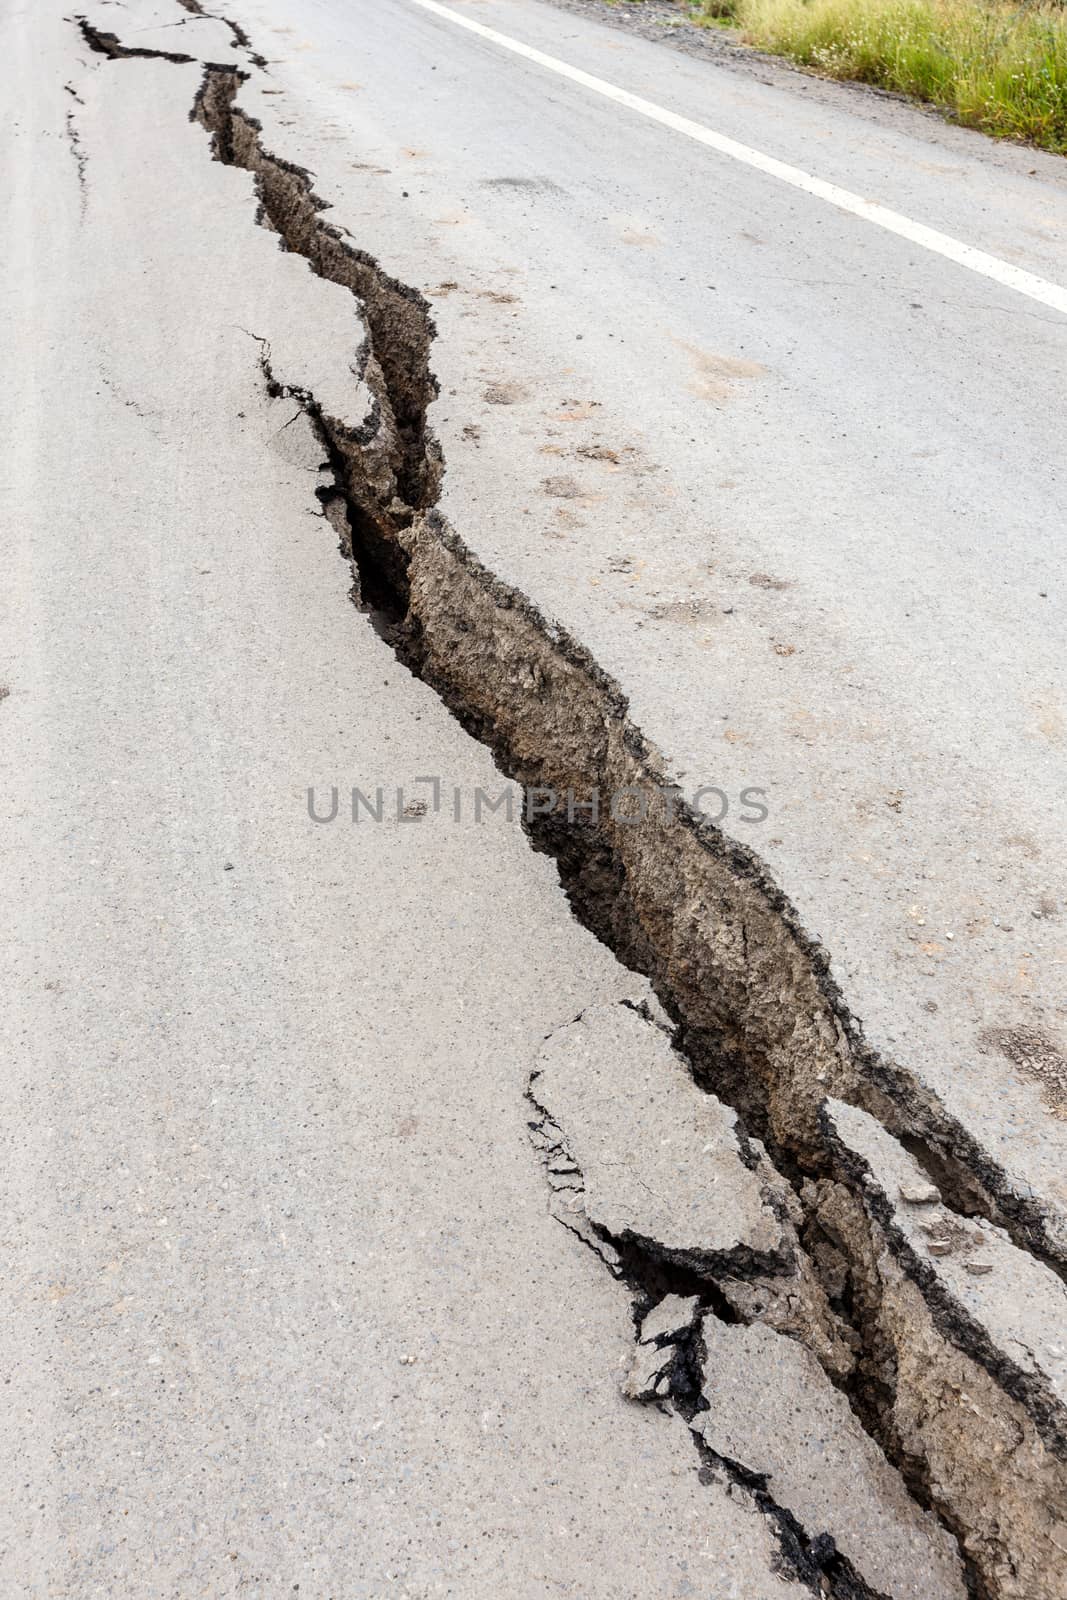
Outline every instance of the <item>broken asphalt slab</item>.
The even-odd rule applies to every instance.
[[[573,1167],[580,1171],[584,1185],[584,1208],[591,1222],[616,1240],[649,1243],[666,1259],[681,1265],[708,1266],[723,1272],[774,1267],[788,1247],[788,1227],[773,1208],[754,1152],[738,1135],[736,1113],[698,1087],[682,1059],[672,1049],[670,1035],[629,1006],[617,1005],[593,1008],[546,1040],[530,1082],[529,1097],[562,1131]]]

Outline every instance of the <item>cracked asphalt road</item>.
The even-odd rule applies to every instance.
[[[469,793],[499,784],[490,760],[352,611],[332,529],[315,515],[321,450],[287,402],[265,396],[254,333],[270,332],[278,360],[314,330],[330,360],[308,356],[303,375],[320,388],[354,359],[361,332],[346,294],[325,289],[253,225],[250,181],[209,162],[206,135],[187,121],[200,70],[148,59],[87,71],[85,47],[56,9],[8,20],[4,44],[23,65],[23,97],[8,132],[21,156],[13,202],[19,287],[36,335],[19,341],[6,390],[10,543],[5,588],[5,941],[13,959],[5,999],[5,1243],[3,1588],[8,1595],[131,1596],[624,1593],[720,1572],[738,1595],[791,1593],[771,1572],[772,1535],[723,1492],[709,1525],[709,1495],[656,1416],[620,1407],[609,1351],[627,1349],[629,1300],[564,1246],[525,1135],[524,1073],[540,1039],[588,1000],[632,992],[637,982],[571,920],[551,868],[502,817],[460,827],[431,814],[418,826],[309,822],[306,786],[390,784],[432,772]],[[85,224],[61,126],[74,73],[91,190]],[[662,1528],[679,1531],[678,1556],[662,1551]]]
[[[237,10],[270,59],[270,81],[244,97],[273,143],[311,171],[361,245],[428,296],[439,331],[433,362],[443,393],[430,413],[449,465],[441,506],[481,559],[579,637],[629,694],[635,721],[662,751],[687,795],[711,784],[727,795],[726,832],[757,850],[828,951],[849,1003],[875,1047],[920,1073],[1015,1176],[1064,1211],[1065,912],[1063,778],[1067,751],[1061,437],[1067,320],[1056,312],[649,121],[406,0],[355,9],[321,0],[247,0]],[[774,82],[681,55],[534,0],[495,0],[449,9],[1057,284],[1067,284],[1067,188],[1062,161],[951,128],[904,106],[767,69]],[[769,790],[767,822],[744,822],[738,796],[749,785]]]
[[[25,1595],[357,1594],[959,1594],[965,1573],[983,1595],[1026,1596],[1047,1579],[1062,1511],[1062,1285],[1055,1276],[1062,1174],[1058,860],[1056,627],[1019,608],[1033,581],[1056,618],[1049,406],[1033,402],[1035,368],[1056,389],[1059,322],[1018,338],[1019,295],[976,279],[980,315],[932,261],[717,167],[715,206],[694,215],[692,152],[579,98],[404,0],[373,8],[248,3],[224,21],[166,0],[93,7],[81,36],[56,6],[3,19],[20,91],[9,112],[13,286],[23,310],[5,392],[10,543],[0,720],[6,775],[8,1121],[5,1583]],[[852,1100],[806,1133],[805,1067],[782,1046],[763,1102],[722,1083],[784,1160],[728,1133],[711,1175],[698,1165],[735,1113],[675,1084],[643,1151],[625,1061],[647,1094],[668,1052],[650,987],[572,918],[552,864],[498,814],[460,823],[423,801],[350,824],[350,786],[500,788],[501,774],[446,706],[523,770],[560,729],[521,712],[562,635],[527,603],[554,613],[616,678],[683,789],[773,780],[764,832],[723,824],[769,861],[806,927],[822,932],[851,1014],[899,1075],[865,1080],[853,1034],[830,1086]],[[1059,168],[911,118],[775,82],[772,94],[534,5],[493,0],[493,26],[605,71],[699,114],[812,167],[820,124],[834,135],[835,179],[928,214],[941,191],[929,147],[953,154],[957,213],[937,222],[1054,278]],[[239,98],[271,150],[314,171],[315,190],[367,266],[355,293],[307,273],[305,216],[283,185],[256,227],[252,178],[217,161],[190,114],[206,63],[250,73]],[[739,1037],[768,998],[822,1072],[833,1051],[802,1007],[813,948],[741,898]],[[568,1103],[591,1122],[547,1186],[527,1139],[529,1074],[594,1007],[613,1042]],[[401,395],[414,325],[378,303],[384,270],[427,295],[438,327],[429,422],[445,448],[442,510],[466,544],[448,544],[420,509],[421,412]],[[511,618],[537,623],[525,672],[500,634],[498,710],[477,592],[445,594],[444,550]],[[335,537],[358,548],[355,579],[410,607],[424,639],[413,679],[396,617],[353,615]],[[966,1135],[934,1186],[868,1110],[897,1130]],[[1010,1436],[1017,1505],[972,1488],[974,1448]],[[783,260],[830,254],[850,263],[846,294],[786,278]],[[935,325],[909,346],[900,322],[915,280],[945,289]],[[992,614],[985,697],[946,672]],[[734,933],[725,933],[684,950],[718,983]],[[744,1425],[769,1380],[794,1430]],[[780,1244],[753,1269],[746,1232],[766,1204]],[[307,785],[343,796],[328,827],[308,817]],[[232,162],[238,124],[208,107],[218,153]],[[944,1199],[925,1231],[893,1191]],[[649,960],[664,1001],[685,1011],[683,979]],[[685,1353],[643,1372],[635,1334]],[[920,452],[938,383],[942,464]],[[929,1420],[963,1384],[978,1419]],[[979,358],[1001,383],[982,409],[970,371]],[[474,644],[442,653],[450,606]],[[923,1082],[938,1091],[953,1125],[922,1109]],[[971,835],[941,813],[961,792]],[[1025,789],[1028,826],[1006,834]]]

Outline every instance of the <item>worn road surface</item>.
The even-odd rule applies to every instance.
[[[0,6],[7,144],[0,650],[4,951],[2,1591],[16,1597],[642,1597],[1055,1600],[1067,1593],[1067,906],[1063,796],[1067,748],[1062,422],[1067,385],[1067,166],[960,130],[891,100],[808,79],[726,45],[698,54],[631,33],[593,0],[93,0],[77,18],[44,1]]]

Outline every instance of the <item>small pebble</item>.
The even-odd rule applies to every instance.
[[[974,1275],[984,1275],[990,1273],[993,1269],[993,1263],[979,1260],[964,1262],[965,1270]]]
[[[944,1239],[931,1239],[928,1245],[928,1250],[931,1255],[941,1257],[951,1254],[952,1250],[952,1244],[950,1240]]]
[[[940,1202],[940,1195],[938,1190],[932,1183],[917,1183],[908,1185],[901,1185],[899,1191],[901,1199],[910,1204],[932,1204]]]

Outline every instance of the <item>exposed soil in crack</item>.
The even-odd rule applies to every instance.
[[[382,605],[404,618],[408,609],[407,557],[397,538],[416,513],[434,505],[442,476],[442,454],[425,421],[428,406],[438,393],[428,360],[434,328],[425,299],[416,291],[388,276],[368,254],[359,249],[320,215],[328,206],[313,191],[307,173],[260,149],[258,125],[233,105],[241,79],[237,73],[208,71],[192,114],[211,132],[216,159],[254,172],[261,204],[260,221],[278,234],[282,246],[305,257],[317,275],[348,288],[359,301],[368,335],[361,353],[362,375],[379,402],[380,437],[373,444],[374,463],[350,462],[339,439],[348,467],[359,525],[355,551],[361,539],[368,547],[369,585],[380,591]],[[330,418],[329,432],[344,431],[344,424]],[[373,442],[367,437],[354,442],[367,451]]]
[[[1066,1259],[1038,1200],[1018,1194],[996,1163],[913,1076],[871,1051],[829,972],[829,959],[756,857],[670,793],[661,759],[629,717],[625,696],[583,647],[485,568],[435,509],[444,465],[426,416],[437,389],[428,364],[434,327],[423,296],[392,278],[330,222],[306,172],[263,148],[260,126],[235,104],[243,74],[209,65],[191,114],[210,133],[215,159],[254,174],[259,222],[322,277],[353,292],[366,330],[359,373],[376,400],[371,416],[355,425],[324,413],[314,396],[287,384],[264,349],[263,368],[270,389],[294,396],[312,421],[328,454],[336,486],[322,501],[353,570],[359,601],[408,668],[432,686],[464,727],[489,747],[502,773],[525,788],[583,800],[594,794],[631,796],[629,815],[609,809],[578,823],[557,809],[527,824],[534,846],[554,857],[575,915],[627,965],[647,976],[676,1028],[674,1042],[700,1084],[736,1110],[793,1191],[804,1249],[823,1277],[836,1316],[853,1331],[859,1354],[847,1390],[854,1409],[921,1505],[933,1509],[959,1541],[973,1593],[982,1600],[1030,1600],[1035,1558],[1017,1525],[1025,1499],[1059,1494],[1067,1448],[1063,1412],[1042,1378],[1012,1362],[947,1292],[870,1192],[869,1175],[837,1138],[823,1111],[828,1095],[871,1114],[920,1160],[959,1215],[983,1217],[1063,1275]],[[978,1388],[1018,1440],[1000,1459],[987,1455],[985,1411],[954,1418],[950,1435],[901,1392],[908,1361],[919,1393],[922,1351],[929,1367],[944,1362],[944,1384]],[[694,1286],[717,1313],[715,1275],[654,1255],[647,1241],[604,1242],[618,1276]],[[872,1595],[848,1563],[792,1527],[794,1569],[835,1596]],[[78,19],[87,44],[113,59],[149,55],[187,64],[190,56],[130,48]],[[1020,1469],[1024,1445],[1033,1470]],[[974,1486],[978,1464],[988,1486]]]
[[[703,1483],[723,1483],[770,1521],[777,1546],[776,1566],[783,1576],[833,1600],[881,1600],[883,1591],[870,1585],[825,1529],[812,1533],[788,1507],[777,1500],[765,1474],[710,1446],[700,1430],[700,1417],[710,1409],[704,1390],[708,1360],[702,1332],[707,1317],[727,1327],[737,1327],[747,1320],[716,1282],[714,1265],[692,1267],[667,1258],[655,1241],[618,1238],[591,1219],[583,1209],[583,1177],[557,1124],[539,1103],[533,1082],[527,1092],[531,1107],[530,1135],[544,1162],[550,1187],[552,1214],[588,1248],[631,1291],[635,1338],[651,1347],[644,1369],[624,1380],[622,1393],[632,1400],[654,1404],[661,1410],[673,1409],[686,1422],[700,1459],[699,1477]],[[680,1321],[650,1340],[642,1339],[646,1319],[673,1301],[681,1308]]]
[[[567,1133],[543,1103],[542,1071],[536,1070],[528,1087],[530,1137],[543,1161],[549,1186],[551,1214],[583,1243],[631,1291],[635,1336],[641,1344],[644,1319],[672,1301],[690,1304],[685,1326],[655,1341],[658,1353],[635,1384],[630,1376],[622,1386],[627,1398],[671,1406],[688,1424],[706,1474],[738,1487],[774,1525],[782,1571],[817,1592],[848,1600],[881,1595],[843,1553],[827,1530],[809,1531],[788,1507],[776,1500],[764,1472],[711,1447],[700,1431],[700,1416],[710,1408],[704,1391],[706,1360],[701,1330],[708,1318],[728,1328],[762,1322],[811,1349],[823,1368],[823,1375],[846,1400],[863,1429],[900,1471],[908,1491],[924,1510],[937,1507],[926,1477],[894,1447],[888,1405],[871,1404],[867,1340],[854,1334],[848,1308],[820,1296],[807,1222],[804,1243],[790,1223],[801,1219],[801,1210],[777,1204],[773,1188],[763,1187],[763,1200],[779,1219],[785,1247],[776,1259],[754,1254],[743,1242],[716,1254],[674,1250],[653,1237],[606,1226],[588,1206],[585,1174]],[[761,1158],[738,1128],[735,1132],[739,1162],[763,1178]],[[631,1144],[624,1137],[616,1149],[612,1131],[598,1124],[598,1141],[611,1143],[611,1164],[632,1162]],[[693,1216],[693,1193],[679,1181],[678,1203],[681,1214]],[[654,1176],[636,1169],[632,1181],[643,1191]],[[734,1196],[721,1197],[726,1213],[735,1209]],[[950,1538],[956,1538],[949,1519],[940,1519]],[[664,1130],[658,1126],[647,1131],[653,1141]],[[712,1169],[702,1181],[717,1184]],[[964,1574],[970,1564],[960,1551]]]

